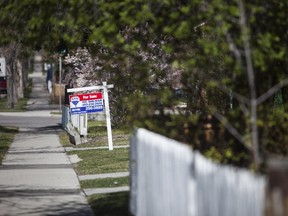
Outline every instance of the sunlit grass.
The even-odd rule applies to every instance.
[[[113,187],[128,186],[129,184],[129,178],[127,175],[126,177],[110,178],[105,178],[89,180],[84,180],[80,181],[81,188],[85,189],[90,188],[104,188]]]
[[[89,121],[88,124],[88,137],[87,135],[88,140],[86,143],[80,144],[76,146],[70,143],[68,133],[64,132],[59,133],[59,137],[62,144],[65,147],[83,148],[84,147],[108,147],[108,137],[107,132],[106,123],[101,121]],[[129,130],[123,127],[119,127],[117,128],[112,128],[113,146],[118,146],[129,145],[130,135],[131,134]]]
[[[104,173],[123,172],[127,172],[129,169],[129,149],[127,148],[118,148],[120,149],[115,149],[111,151],[107,149],[88,150],[76,151],[77,150],[68,152],[68,154],[77,154],[79,158],[83,159],[82,160],[76,164],[75,169],[78,175],[97,174]]]
[[[4,127],[0,126],[0,164],[2,164],[2,161],[9,148],[9,147],[13,141],[14,137],[18,130],[17,128],[11,127]]]

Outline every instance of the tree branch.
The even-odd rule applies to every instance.
[[[206,21],[203,22],[199,24],[194,27],[193,28],[195,32],[198,28],[199,28],[205,25],[206,23]]]
[[[227,94],[232,96],[232,97],[237,99],[240,103],[247,105],[249,105],[249,99],[242,95],[238,93],[233,91],[231,93],[231,89],[226,86],[223,85],[217,81],[213,80],[213,82],[215,82],[217,88],[218,88]]]
[[[257,105],[259,105],[269,98],[282,88],[283,88],[283,87],[288,85],[288,79],[285,79],[285,80],[275,85],[266,92],[259,97],[258,96],[256,103],[257,101]]]
[[[241,57],[241,53],[238,49],[234,42],[233,41],[232,37],[231,36],[228,32],[224,32],[225,36],[226,36],[226,40],[228,44],[230,50],[234,55],[237,61],[240,65],[243,65]]]
[[[240,103],[240,106],[239,104],[240,108],[247,118],[249,115],[249,109],[245,106],[243,106],[245,105]]]
[[[246,14],[244,5],[243,0],[239,0],[240,18],[240,25],[241,31],[243,38],[244,51],[246,63],[246,67],[247,73],[250,92],[250,114],[251,136],[251,145],[253,149],[253,154],[255,165],[256,171],[259,167],[260,162],[259,147],[259,139],[257,121],[257,99],[256,90],[255,75],[253,67],[251,50],[250,43],[250,36],[248,30],[246,18]]]
[[[251,147],[247,146],[245,142],[243,137],[233,125],[229,122],[227,118],[214,109],[210,109],[211,112],[214,117],[220,122],[221,122],[228,131],[243,145],[249,150],[252,152],[252,151]]]

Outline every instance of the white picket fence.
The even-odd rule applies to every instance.
[[[135,133],[131,140],[130,171],[131,178],[130,197],[130,211],[133,215],[142,216],[260,216],[264,214],[264,206],[266,179],[262,176],[256,175],[246,170],[235,168],[230,166],[218,165],[203,157],[199,152],[193,151],[188,146],[154,133],[148,131],[144,129],[138,129]]]

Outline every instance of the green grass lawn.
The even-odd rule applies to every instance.
[[[85,150],[76,150],[68,152],[68,154],[77,154],[82,160],[75,165],[75,170],[78,175],[98,174],[103,173],[124,172],[129,170],[129,148],[121,148],[110,151],[107,149]],[[87,197],[89,203],[95,215],[110,216],[114,216],[129,215],[129,192],[122,192],[120,193],[114,193],[106,194],[94,195]],[[107,178],[90,180],[80,181],[81,189],[91,188],[95,188],[129,186],[129,177],[110,178]]]
[[[0,101],[0,112],[22,112],[27,110],[26,108],[28,99],[26,98],[20,99],[15,105],[13,109],[7,108],[7,98],[5,97],[6,98],[1,98]]]
[[[129,184],[129,177],[127,176],[128,177],[110,178],[96,179],[90,180],[86,180],[80,181],[81,188],[85,189],[90,188],[102,188],[113,187],[128,186]]]
[[[107,149],[86,150],[82,151],[76,151],[78,150],[68,152],[68,154],[77,154],[79,158],[81,158],[83,161],[78,162],[75,167],[76,173],[79,175],[98,174],[102,173],[125,172],[129,170],[129,149],[127,148],[118,148],[120,149],[115,149],[111,151]]]
[[[83,160],[75,164],[74,169],[78,175],[83,175],[118,172],[125,172],[129,171],[129,148],[115,148],[111,152],[107,149],[83,150],[77,150],[77,148],[94,147],[108,147],[106,124],[105,122],[93,121],[88,121],[88,139],[90,139],[89,143],[81,144],[76,146],[70,143],[69,138],[66,132],[59,133],[59,139],[64,147],[74,147],[74,150],[66,153],[70,155],[75,154]],[[122,193],[117,193],[94,195],[88,197],[88,201],[95,215],[112,216],[130,215],[128,210],[129,204],[129,192],[120,192]],[[91,188],[101,188],[112,187],[129,186],[129,176],[125,177],[96,179],[92,180],[79,181],[82,189]],[[130,134],[128,130],[124,128],[112,128],[113,140],[113,146],[129,145]]]
[[[88,201],[93,210],[95,215],[108,216],[127,216],[131,215],[129,212],[129,192],[118,192],[120,193],[103,194],[97,195],[93,195],[88,198]]]
[[[0,164],[2,164],[2,161],[9,148],[9,147],[13,141],[15,135],[18,131],[18,129],[13,127],[6,127],[0,126]]]
[[[108,147],[108,138],[107,134],[106,123],[101,121],[89,121],[88,124],[88,142],[76,146],[70,143],[69,138],[66,132],[61,132],[59,135],[61,142],[64,147],[72,147],[76,148],[91,147]],[[128,129],[124,128],[112,128],[113,146],[118,146],[129,145],[129,142],[131,133]]]
[[[7,104],[8,100],[7,99],[7,95],[3,96],[1,96],[0,101],[0,112],[22,112],[27,110],[27,102],[30,94],[32,90],[33,83],[31,77],[28,81],[28,85],[24,90],[24,98],[21,99],[15,104],[13,109],[9,108],[7,108]]]
[[[75,145],[72,145],[69,140],[69,138],[67,132],[63,131],[62,131],[58,133],[59,139],[63,147],[75,147]]]
[[[101,121],[89,121],[88,124],[88,139],[92,140],[90,141],[86,144],[82,144],[82,146],[108,146],[108,137],[107,132],[106,123]],[[115,128],[113,127],[112,126],[113,146],[129,145],[129,141],[131,132],[126,128],[122,127]]]

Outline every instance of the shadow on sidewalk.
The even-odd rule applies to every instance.
[[[0,211],[3,213],[7,213],[3,215],[19,215],[17,214],[26,215],[63,215],[81,216],[92,215],[89,207],[87,207],[87,204],[83,204],[79,202],[79,191],[75,190],[57,190],[53,191],[49,190],[19,190],[5,191],[1,190],[0,203],[6,207]]]
[[[60,132],[64,130],[61,123],[56,124],[58,125],[52,125],[41,127],[29,127],[21,128],[19,132],[19,133],[23,133],[32,135],[49,134],[54,134]]]

